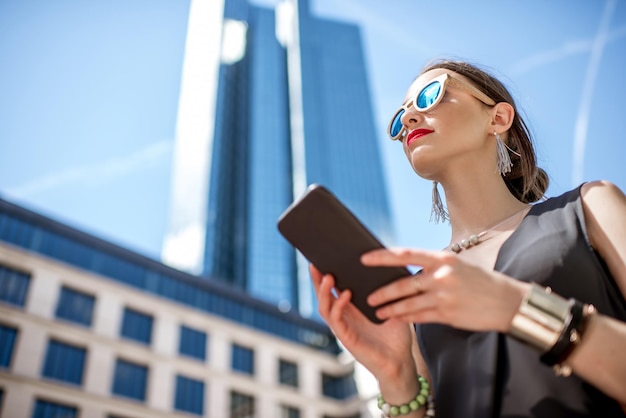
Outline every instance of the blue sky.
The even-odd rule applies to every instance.
[[[0,196],[146,255],[158,258],[167,220],[171,163],[189,0],[111,0],[104,2],[69,0],[1,0],[0,11]],[[489,66],[510,87],[534,134],[540,164],[552,177],[548,195],[557,195],[584,180],[609,179],[626,191],[626,105],[626,1],[622,0],[476,0],[471,2],[399,0],[310,0],[313,11],[320,16],[358,23],[362,29],[379,138],[396,233],[395,245],[441,248],[447,244],[448,226],[429,224],[431,184],[416,177],[406,161],[399,145],[386,139],[385,130],[389,116],[403,99],[405,90],[426,62],[436,57],[457,57]],[[256,0],[260,4],[275,4],[273,0]]]

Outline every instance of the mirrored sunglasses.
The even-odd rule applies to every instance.
[[[496,105],[495,101],[490,98],[475,87],[464,81],[456,78],[447,73],[445,73],[436,77],[419,90],[417,91],[415,95],[401,106],[394,114],[389,124],[387,131],[391,140],[396,140],[401,139],[405,130],[401,118],[411,105],[419,112],[428,112],[439,104],[445,93],[447,84],[464,90],[485,104],[491,106]]]

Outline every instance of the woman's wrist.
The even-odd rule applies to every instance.
[[[530,283],[523,282],[513,279],[507,280],[508,288],[506,298],[507,311],[502,313],[501,317],[502,319],[502,326],[498,331],[509,334],[515,318],[518,313],[520,307],[531,289]]]
[[[391,404],[403,404],[410,401],[420,389],[417,370],[413,367],[408,367],[405,365],[411,363],[405,363],[404,367],[399,367],[395,372],[385,376],[378,376],[377,378],[381,394],[385,400]]]
[[[542,287],[532,282],[530,289],[527,293],[512,321],[508,334],[517,339],[535,348],[542,353],[541,360],[544,364],[553,367],[558,375],[568,376],[572,370],[565,362],[580,343],[589,322],[596,312],[593,305],[584,304],[574,299],[566,299],[553,293],[549,287]]]

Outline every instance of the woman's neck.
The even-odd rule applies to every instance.
[[[513,196],[500,176],[494,175],[484,175],[479,178],[471,176],[458,176],[453,180],[442,181],[441,183],[445,191],[446,200],[452,231],[452,242],[491,228],[506,219],[520,212],[529,206]]]

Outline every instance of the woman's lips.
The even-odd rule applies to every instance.
[[[425,129],[415,129],[408,134],[407,139],[407,146],[408,146],[413,142],[419,138],[426,135],[431,133],[435,131],[431,130]]]

